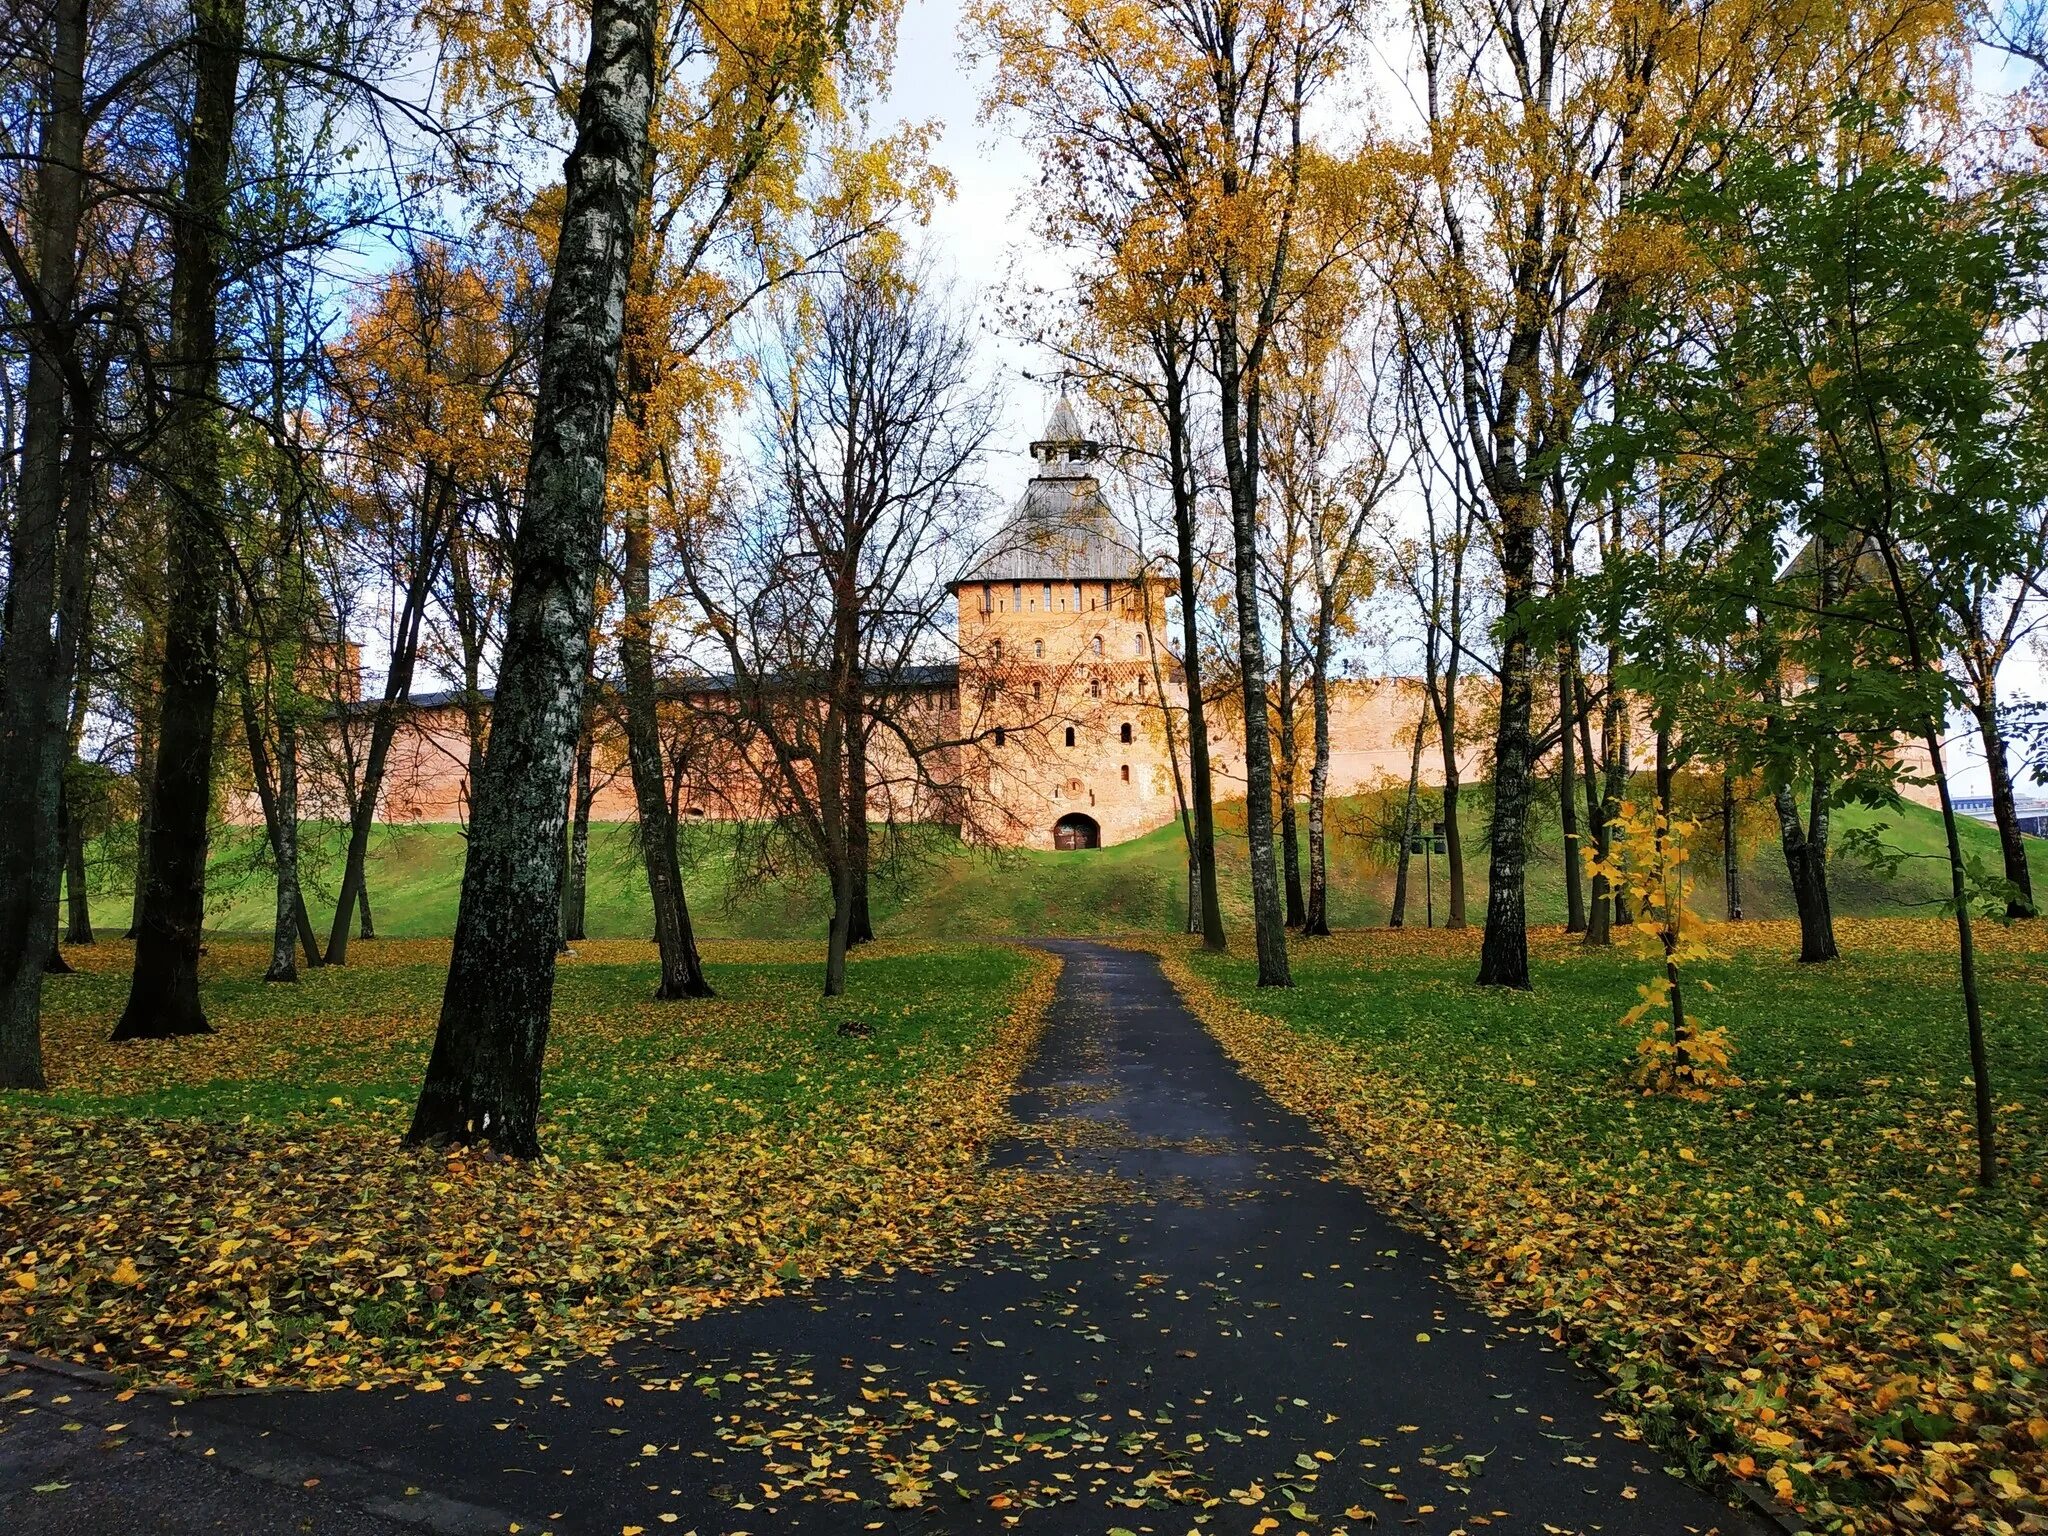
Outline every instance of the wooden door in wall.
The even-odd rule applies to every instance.
[[[1055,848],[1063,851],[1100,848],[1100,831],[1098,823],[1091,817],[1076,812],[1059,818],[1054,828]]]

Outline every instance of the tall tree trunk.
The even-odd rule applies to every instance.
[[[1561,645],[1558,659],[1560,820],[1563,846],[1563,870],[1567,908],[1566,933],[1584,933],[1588,928],[1577,810],[1580,789],[1575,761],[1574,720],[1576,693],[1570,649]]]
[[[2005,739],[2001,729],[1993,684],[1981,683],[1973,712],[1978,722],[1988,768],[1994,816],[2000,839],[2004,878],[2015,889],[2007,903],[2007,918],[2012,921],[2035,916],[2031,876],[2023,835],[2020,828]]]
[[[1611,815],[1600,781],[1600,757],[1596,757],[1591,732],[1591,699],[1585,687],[1582,667],[1573,668],[1577,695],[1575,712],[1582,760],[1583,789],[1594,852],[1603,864],[1611,854]],[[1583,940],[1588,946],[1603,947],[1612,944],[1612,903],[1605,876],[1596,874],[1591,877],[1587,928]],[[1613,731],[1614,687],[1610,668],[1607,708],[1603,712],[1601,753],[1607,752]]]
[[[47,937],[43,970],[46,975],[73,975],[73,969],[62,954],[59,938],[58,892],[53,889],[51,904],[44,927]],[[60,788],[55,836],[60,848],[69,842],[72,822],[68,798]]]
[[[1781,840],[1801,929],[1801,963],[1824,963],[1838,957],[1831,919],[1824,853],[1817,853],[1800,816],[1790,785],[1781,785],[1773,793],[1773,804],[1779,820]],[[1826,792],[1817,765],[1810,815],[1817,817],[1824,836]]]
[[[0,645],[0,889],[0,1088],[43,1088],[40,1014],[43,968],[54,940],[52,921],[62,850],[56,835],[65,755],[65,706],[69,681],[67,651],[77,647],[56,622],[66,514],[67,367],[76,365],[70,338],[84,192],[85,111],[82,98],[88,21],[86,0],[63,0],[52,8],[52,65],[38,134],[33,206],[38,322],[29,327],[22,452],[10,547],[4,645]]]
[[[1743,914],[1740,878],[1737,809],[1733,777],[1724,765],[1721,777],[1723,875],[1724,879],[1724,904],[1726,919],[1731,922],[1742,921]]]
[[[1308,895],[1301,928],[1306,936],[1329,936],[1326,816],[1326,803],[1331,751],[1329,717],[1328,674],[1330,620],[1326,612],[1319,614],[1317,639],[1312,663],[1311,696],[1313,741],[1308,804]]]
[[[1525,989],[1530,988],[1525,902],[1526,842],[1532,771],[1531,717],[1533,702],[1533,669],[1529,636],[1536,515],[1533,499],[1520,495],[1505,498],[1500,517],[1500,564],[1503,593],[1499,711],[1494,750],[1494,801],[1491,827],[1487,914],[1477,984]]]
[[[1246,813],[1259,987],[1290,987],[1292,983],[1286,944],[1285,916],[1278,877],[1273,822],[1274,779],[1270,730],[1266,727],[1268,686],[1258,590],[1256,451],[1246,451],[1241,420],[1235,337],[1232,333],[1218,349],[1229,382],[1221,389],[1224,439],[1233,539],[1236,623],[1246,750]]]
[[[1418,718],[1411,751],[1411,761],[1398,844],[1395,883],[1388,927],[1395,928],[1404,927],[1408,890],[1411,846],[1414,830],[1418,824],[1419,776],[1426,725],[1431,710],[1426,699],[1424,708]]]
[[[1443,769],[1442,795],[1447,879],[1447,930],[1464,930],[1468,925],[1465,867],[1463,857],[1460,802],[1462,785],[1456,745],[1457,705],[1455,695],[1456,675],[1447,675],[1445,686],[1447,697],[1439,724],[1440,747]]]
[[[867,766],[867,729],[864,688],[847,736],[846,767],[848,782],[849,821],[848,828],[852,888],[848,935],[849,946],[871,942],[875,939],[869,902],[871,850],[868,803],[869,785]]]
[[[587,903],[590,823],[593,799],[593,763],[596,711],[586,707],[576,750],[574,777],[574,801],[563,894],[561,936],[564,943],[583,942],[587,936]]]
[[[541,1075],[553,993],[565,818],[589,661],[607,467],[627,287],[652,111],[655,7],[647,0],[592,0],[589,59],[579,103],[554,275],[546,305],[524,510],[512,552],[511,590],[490,741],[474,810],[455,940],[439,1026],[408,1139],[487,1141],[516,1156],[537,1155]]]
[[[248,756],[276,872],[276,924],[273,931],[273,954],[266,980],[297,981],[289,937],[294,935],[305,950],[308,968],[318,968],[324,961],[304,903],[298,872],[296,728],[281,717],[278,773],[273,777],[270,755],[250,684],[245,677],[238,680],[238,694]],[[290,759],[290,792],[285,791],[286,759]]]
[[[172,264],[169,351],[164,370],[171,404],[163,432],[162,477],[169,486],[167,534],[169,564],[160,731],[141,919],[128,1001],[112,1038],[162,1038],[210,1031],[199,997],[198,974],[203,925],[216,713],[220,690],[219,638],[224,536],[222,461],[226,426],[217,399],[220,358],[218,310],[229,209],[229,177],[246,21],[245,0],[192,0],[194,90],[181,192],[168,221]]]
[[[374,940],[374,926],[366,885],[367,853],[390,751],[410,694],[427,607],[446,545],[444,534],[455,488],[449,475],[431,470],[421,504],[422,527],[418,555],[401,603],[384,690],[373,717],[362,779],[353,803],[343,872],[324,957],[328,965],[346,965],[351,924],[360,908],[360,938]]]
[[[272,954],[264,978],[266,982],[293,983],[298,980],[294,954],[299,919],[304,911],[298,871],[299,826],[296,727],[286,710],[278,718],[276,843],[274,849],[276,880]]]
[[[655,997],[663,1000],[712,997],[694,940],[677,847],[677,824],[667,790],[657,717],[658,697],[650,635],[652,534],[646,507],[640,503],[625,511],[623,594],[625,614],[618,641],[623,673],[623,711],[629,763],[639,819],[639,838],[653,910],[654,934],[661,964]]]
[[[137,796],[134,858],[131,873],[130,921],[122,938],[132,943],[140,934],[143,900],[143,872],[148,866],[148,840],[155,780],[156,747],[161,710],[157,690],[161,669],[160,647],[155,627],[146,613],[140,619],[136,661],[149,680],[137,698],[134,718],[133,779]]]
[[[1286,927],[1299,929],[1306,917],[1302,878],[1297,806],[1299,784],[1296,721],[1295,649],[1291,594],[1282,594],[1279,617],[1279,655],[1277,673],[1277,708],[1278,738],[1277,767],[1278,811]]]
[[[1191,811],[1193,820],[1194,889],[1199,899],[1198,927],[1206,950],[1221,952],[1226,946],[1216,874],[1213,784],[1202,679],[1199,629],[1200,595],[1196,576],[1193,490],[1183,488],[1186,468],[1182,460],[1183,436],[1171,432],[1175,493],[1176,573],[1181,615],[1183,688],[1186,697]]]
[[[71,822],[66,854],[67,871],[65,880],[68,903],[67,921],[64,943],[77,946],[90,946],[96,942],[90,914],[88,875],[85,853],[85,837],[81,822],[75,817]]]

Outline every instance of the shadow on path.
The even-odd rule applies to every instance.
[[[383,1531],[385,1519],[441,1529],[582,1532],[966,1531],[1186,1533],[1483,1532],[1755,1533],[1767,1528],[1666,1472],[1655,1451],[1616,1436],[1589,1377],[1531,1333],[1486,1318],[1451,1291],[1429,1243],[1388,1223],[1358,1190],[1331,1179],[1309,1129],[1247,1080],[1181,1004],[1149,956],[1078,942],[1048,942],[1066,961],[1046,1036],[1015,1101],[1022,1131],[997,1157],[1055,1178],[1084,1172],[1124,1181],[1128,1197],[1056,1220],[1028,1249],[992,1244],[969,1269],[822,1285],[807,1294],[725,1311],[541,1378],[493,1372],[441,1392],[279,1393],[212,1399],[183,1410],[192,1445],[229,1444],[231,1463],[292,1490],[246,1531]],[[69,1495],[30,1496],[0,1435],[0,1525],[17,1532],[163,1529],[139,1506],[133,1524],[80,1523]],[[98,1497],[119,1484],[119,1452],[74,1446],[69,1474]],[[340,1495],[330,1508],[297,1498],[310,1475]]]

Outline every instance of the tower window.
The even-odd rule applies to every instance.
[[[991,612],[993,607],[992,587],[987,583],[982,583],[981,588],[981,612],[985,615]]]
[[[1000,664],[1002,659],[1003,645],[1001,638],[997,638],[991,642],[991,658],[994,663]]]
[[[1090,678],[1090,696],[1093,698],[1101,698],[1101,683],[1099,678]]]
[[[1078,612],[1082,610],[1083,604],[1082,584],[1076,581],[1073,585],[1073,601],[1074,611]]]
[[[1095,655],[1100,656],[1104,655],[1104,641],[1102,635],[1096,635],[1093,639],[1092,648]]]
[[[1121,765],[1121,780],[1126,783],[1130,782],[1130,769],[1128,764]]]
[[[1011,603],[1012,611],[1021,613],[1023,609],[1023,602],[1021,582],[1012,582]]]
[[[1146,637],[1141,634],[1134,638],[1134,654],[1141,657],[1146,653]]]
[[[1001,727],[997,727],[994,732],[994,745],[1000,748],[1006,744],[1006,733],[1005,729]]]
[[[1033,641],[1033,653],[1035,659],[1042,659],[1044,655],[1044,642],[1040,640]]]
[[[1112,600],[1112,583],[1105,581],[1103,585],[1103,594],[1102,601],[1105,609],[1111,606]]]
[[[1064,737],[1066,746],[1072,748],[1076,743],[1076,732],[1074,727],[1071,725],[1065,728]]]
[[[1050,583],[1043,584],[1042,594],[1045,611],[1052,612],[1052,589]]]
[[[1120,737],[1123,744],[1131,744],[1133,740],[1133,727],[1128,721],[1121,725]]]
[[[1042,696],[1042,684],[1036,680],[1031,685],[1031,696],[1034,701],[1040,700]]]

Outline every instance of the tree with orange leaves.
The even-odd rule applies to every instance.
[[[1696,0],[1605,0],[1579,5],[1543,0],[1415,0],[1411,36],[1421,84],[1419,130],[1386,146],[1413,189],[1415,216],[1388,262],[1421,324],[1448,337],[1450,372],[1442,387],[1489,516],[1500,577],[1499,672],[1487,920],[1478,977],[1482,985],[1529,987],[1524,878],[1537,744],[1533,723],[1535,653],[1543,607],[1537,548],[1558,512],[1549,499],[1574,490],[1555,472],[1576,431],[1629,358],[1629,304],[1677,259],[1677,243],[1642,211],[1644,199],[1714,159],[1728,130],[1765,131],[1789,141],[1825,130],[1826,106],[1852,87],[1881,93],[1911,83],[1938,107],[1962,41],[1962,12],[1948,0],[1877,0],[1851,8],[1775,2],[1703,5]]]
[[[843,142],[848,111],[882,80],[892,53],[895,7],[887,0],[734,4],[729,0],[671,0],[657,8],[653,112],[627,300],[619,398],[608,459],[607,502],[622,534],[621,601],[616,633],[624,732],[661,965],[658,998],[709,996],[684,892],[657,715],[658,634],[675,614],[656,583],[661,515],[672,530],[702,513],[691,464],[717,458],[714,424],[738,398],[745,375],[725,344],[733,324],[757,298],[877,228],[884,210],[923,202],[943,187],[923,163],[931,129],[916,126],[876,145]],[[496,0],[482,8],[436,2],[426,12],[451,48],[447,74],[454,98],[538,128],[575,92],[565,55],[576,30],[557,9],[523,0]]]
[[[1047,171],[1043,199],[1052,236],[1086,246],[1117,227],[1128,236],[1114,250],[1134,284],[1189,281],[1202,359],[1215,389],[1217,442],[1230,514],[1237,662],[1246,721],[1266,719],[1269,645],[1261,619],[1258,549],[1267,381],[1277,336],[1288,315],[1368,229],[1371,179],[1361,161],[1329,153],[1311,133],[1311,114],[1342,75],[1358,41],[1364,11],[1354,0],[1054,0],[1049,4],[980,0],[969,14],[997,68],[989,106],[1022,122]],[[1259,985],[1291,986],[1273,828],[1273,753],[1269,732],[1246,730],[1247,817]]]

